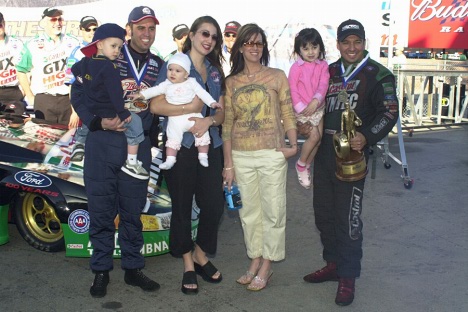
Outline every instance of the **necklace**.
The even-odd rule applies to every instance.
[[[251,72],[247,69],[246,71],[244,68],[244,73],[247,77],[248,78],[252,78],[256,76],[256,74],[261,72],[263,68],[263,66],[261,66],[260,69],[253,73],[249,73]]]

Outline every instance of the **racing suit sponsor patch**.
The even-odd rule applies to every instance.
[[[361,235],[361,221],[360,216],[362,208],[362,198],[363,194],[362,190],[354,186],[352,191],[351,198],[349,214],[349,235],[352,240],[358,240]]]

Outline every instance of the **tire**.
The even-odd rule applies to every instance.
[[[32,193],[19,193],[14,203],[13,219],[20,234],[30,245],[39,250],[49,252],[54,252],[63,250],[65,245],[63,232],[60,221],[55,211],[55,207],[44,197],[40,195]]]

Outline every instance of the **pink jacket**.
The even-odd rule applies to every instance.
[[[319,102],[319,108],[323,106],[328,86],[330,76],[328,69],[328,63],[324,60],[317,60],[314,62],[305,62],[301,59],[299,59],[291,66],[288,79],[290,87],[292,102],[295,111],[298,113],[302,112],[315,97]]]

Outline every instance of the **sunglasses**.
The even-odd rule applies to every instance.
[[[61,17],[56,18],[58,17],[54,17],[50,18],[50,20],[51,22],[55,22],[59,21],[57,22],[62,22],[63,20],[63,18]]]
[[[255,46],[258,48],[263,48],[264,44],[265,43],[259,42],[252,42],[251,41],[243,43],[243,45],[244,47],[251,48]]]
[[[211,33],[207,31],[199,31],[200,34],[205,38],[209,38],[211,36],[212,40],[216,41],[218,40],[218,36],[214,34],[213,35],[209,34]]]
[[[225,33],[224,35],[225,37],[229,37],[236,38],[236,34],[232,33]]]
[[[86,32],[92,32],[90,31],[94,32],[98,29],[96,28],[98,27],[94,28],[85,29]]]

